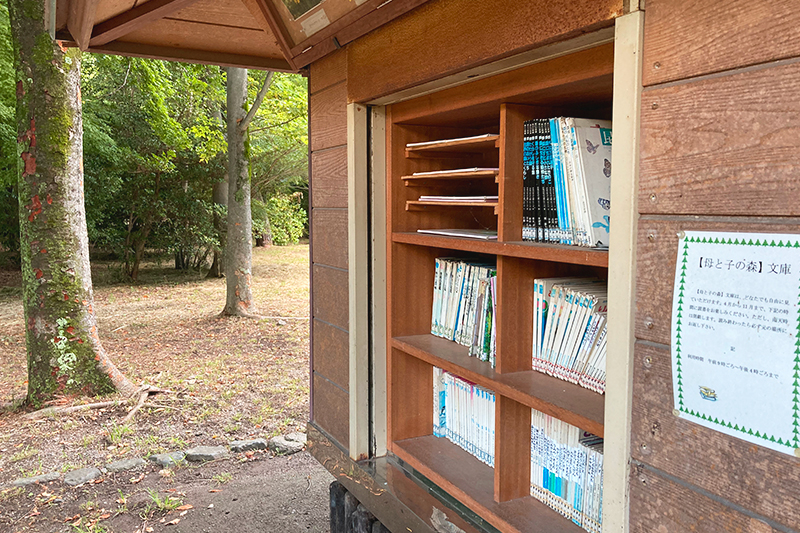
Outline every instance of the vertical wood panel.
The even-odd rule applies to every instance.
[[[310,65],[309,88],[309,92],[313,94],[347,79],[347,49],[344,48],[321,59],[315,62]]]
[[[335,208],[347,208],[347,152],[345,146],[312,153],[311,160],[313,186],[311,194],[312,207]]]
[[[314,421],[340,443],[345,448],[349,448],[349,428],[348,424],[349,398],[348,394],[319,375],[314,375],[313,379],[314,395]]]
[[[348,211],[344,209],[314,209],[312,224],[315,240],[313,250],[313,262],[344,269],[348,269],[348,256],[347,252],[348,242],[348,234],[347,221]]]
[[[394,399],[389,407],[388,432],[392,441],[432,434],[433,422],[433,373],[431,365],[421,360],[392,348],[390,357],[388,383],[388,396]]]
[[[348,347],[349,337],[347,332],[323,322],[315,320],[314,325],[314,335],[312,340],[314,349],[314,366],[313,371],[323,376],[348,391]]]
[[[494,480],[495,494],[495,501],[502,502],[522,497],[529,496],[531,479],[531,461],[530,457],[531,441],[531,408],[499,395],[496,400],[495,411],[496,426],[495,431],[495,476]]]
[[[314,284],[312,288],[313,300],[313,313],[314,317],[344,329],[348,331],[348,275],[347,271],[327,267],[319,265],[313,265]]]
[[[644,85],[650,85],[800,55],[800,13],[796,0],[773,0],[769,2],[754,2],[750,0],[648,0],[646,10],[644,70]]]
[[[310,142],[312,152],[336,146],[347,145],[347,122],[346,115],[347,97],[346,90],[347,84],[340,83],[310,96],[310,123],[311,137]]]

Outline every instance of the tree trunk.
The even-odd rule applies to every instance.
[[[224,277],[225,270],[224,265],[224,259],[227,229],[226,226],[226,217],[223,217],[218,211],[220,207],[227,206],[229,181],[227,172],[223,181],[214,184],[212,192],[213,200],[216,209],[213,218],[213,224],[218,236],[220,244],[218,248],[214,247],[212,265],[206,277],[211,278],[220,278]]]
[[[93,307],[93,296],[83,193],[82,140],[82,117],[80,91],[80,57],[78,53],[67,53],[49,35],[44,25],[45,0],[10,0],[9,4],[16,57],[17,126],[20,155],[18,188],[19,192],[24,307],[28,361],[28,402],[37,406],[57,392],[93,394],[111,393],[116,389],[128,396],[137,388],[117,370],[106,354],[99,339]]]
[[[228,193],[227,237],[225,252],[225,266],[227,290],[226,305],[223,311],[223,315],[246,316],[257,316],[251,292],[252,235],[250,179],[248,154],[245,141],[246,131],[239,126],[246,115],[245,111],[247,95],[247,69],[227,68],[227,127],[229,184]]]

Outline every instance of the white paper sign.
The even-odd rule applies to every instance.
[[[672,315],[672,368],[675,414],[696,423],[771,449],[800,456],[800,297],[800,235],[708,232],[688,231],[680,235]]]

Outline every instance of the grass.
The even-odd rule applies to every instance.
[[[151,489],[146,489],[150,500],[142,513],[142,518],[144,519],[154,515],[155,514],[165,514],[175,509],[183,504],[180,499],[167,495],[162,498],[159,494],[157,490]]]
[[[39,450],[35,448],[25,445],[23,449],[16,453],[11,456],[10,462],[14,463],[26,460],[34,457],[39,454]]]
[[[108,440],[112,445],[116,445],[120,443],[124,437],[133,434],[133,430],[128,424],[122,425],[118,425],[115,423],[106,428],[106,435]]]
[[[227,472],[223,472],[215,475],[211,479],[221,485],[227,483],[232,480],[233,476],[232,474]]]

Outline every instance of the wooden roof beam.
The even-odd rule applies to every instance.
[[[275,8],[269,0],[241,0],[245,5],[257,21],[263,30],[274,35],[283,53],[286,60],[291,66],[293,70],[297,70],[293,60],[291,50],[291,40]]]
[[[151,0],[143,4],[95,26],[92,32],[89,47],[95,47],[102,46],[138,29],[150,23],[168,16],[197,2],[199,0]]]
[[[87,51],[92,34],[96,10],[99,0],[70,0],[67,15],[67,28],[78,46],[83,51]]]

